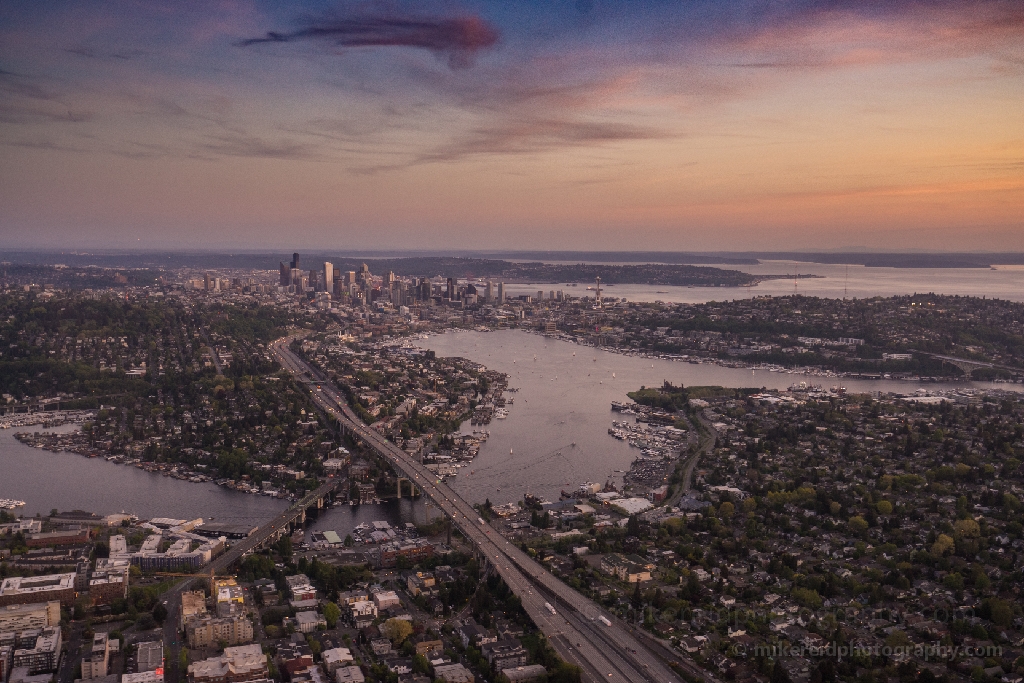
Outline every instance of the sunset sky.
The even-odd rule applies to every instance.
[[[89,248],[563,249],[770,250],[849,248],[1024,251],[1024,3],[1020,0],[760,0],[412,2],[51,2],[4,0],[0,13],[0,247]]]

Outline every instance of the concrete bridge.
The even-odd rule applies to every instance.
[[[719,683],[717,679],[685,657],[682,653],[671,649],[645,632],[623,622],[565,584],[486,524],[473,507],[416,459],[410,456],[360,420],[350,409],[344,396],[317,370],[311,367],[287,347],[299,334],[273,342],[270,350],[283,367],[305,382],[318,406],[388,462],[400,477],[406,478],[443,512],[520,599],[524,609],[563,659],[580,667],[585,681],[627,681],[631,683],[682,683],[683,678],[671,665],[686,672],[688,680],[706,683]]]
[[[952,365],[960,369],[963,373],[965,377],[969,380],[974,370],[985,368],[1001,369],[1017,373],[1024,373],[1021,368],[1014,368],[1009,366],[937,354],[931,353],[924,353],[922,354],[939,360],[946,364]]]

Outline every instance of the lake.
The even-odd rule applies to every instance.
[[[37,427],[23,427],[0,431],[0,497],[26,501],[26,506],[13,511],[24,516],[47,515],[54,508],[62,511],[80,509],[104,515],[123,511],[136,514],[141,518],[162,517],[189,519],[200,517],[220,523],[257,524],[270,519],[289,506],[287,501],[237,492],[209,483],[191,483],[128,466],[66,452],[56,453],[24,445],[13,437],[19,431],[44,431]],[[67,425],[48,431],[63,432],[75,429],[75,425]]]
[[[626,419],[611,411],[610,402],[627,400],[626,393],[642,386],[660,386],[666,379],[674,384],[783,389],[802,381],[827,387],[840,383],[852,392],[888,392],[911,393],[923,386],[931,390],[957,388],[994,388],[1011,389],[1015,386],[981,382],[921,383],[908,381],[836,379],[654,359],[624,355],[553,339],[521,330],[504,330],[489,332],[463,331],[432,336],[417,343],[420,347],[433,350],[440,356],[461,356],[510,375],[509,386],[520,390],[506,395],[515,398],[507,419],[493,421],[485,428],[491,435],[474,461],[449,483],[473,504],[489,499],[495,504],[520,500],[525,492],[556,500],[561,489],[571,490],[588,481],[621,483],[622,470],[627,470],[639,451],[606,434],[613,419]],[[463,426],[464,431],[475,429],[467,422]]]

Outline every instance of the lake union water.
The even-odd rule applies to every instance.
[[[48,514],[53,507],[62,510],[81,509],[103,515],[123,511],[136,514],[144,519],[156,516],[186,519],[201,517],[222,523],[255,524],[270,518],[287,507],[287,501],[241,493],[208,483],[190,483],[132,467],[70,453],[56,453],[24,445],[14,438],[16,432],[42,430],[37,425],[0,431],[0,498],[12,498],[26,501],[27,505],[14,511],[22,515]],[[71,424],[49,431],[60,432],[75,429]]]
[[[129,466],[111,463],[101,458],[88,458],[74,453],[56,453],[27,446],[17,441],[13,435],[19,431],[37,431],[39,426],[0,431],[0,497],[26,501],[26,507],[14,509],[15,514],[28,516],[49,514],[51,509],[65,510],[82,509],[103,515],[123,511],[136,514],[141,518],[162,517],[193,519],[199,517],[219,523],[260,525],[288,507],[288,501],[237,492],[209,483],[189,483]],[[309,528],[338,531],[343,536],[360,523],[376,520],[386,520],[393,524],[425,521],[426,511],[423,502],[404,499],[376,505],[343,506],[322,510]],[[71,424],[49,431],[60,432],[75,429]]]
[[[518,388],[507,419],[492,421],[485,429],[491,433],[476,459],[449,483],[471,502],[482,502],[488,498],[495,504],[520,500],[525,492],[556,499],[561,489],[572,490],[585,481],[621,483],[622,470],[626,470],[639,452],[606,433],[613,419],[627,419],[610,410],[610,402],[627,400],[626,393],[644,386],[660,386],[666,379],[674,384],[783,389],[801,381],[829,387],[840,383],[852,392],[912,392],[923,386],[931,390],[963,387],[1012,389],[1020,386],[977,382],[920,384],[916,382],[840,379],[737,369],[623,355],[516,330],[488,332],[456,332],[433,336],[418,343],[442,356],[461,356],[510,375],[509,387]],[[475,429],[466,422],[463,431]]]

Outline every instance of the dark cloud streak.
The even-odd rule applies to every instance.
[[[424,49],[446,56],[452,68],[468,66],[475,54],[496,44],[499,37],[498,31],[479,17],[461,17],[441,19],[418,19],[387,17],[351,17],[319,21],[292,33],[268,32],[265,37],[247,39],[236,43],[241,47],[267,43],[281,43],[299,41],[325,41],[344,48],[367,47],[408,47]]]

